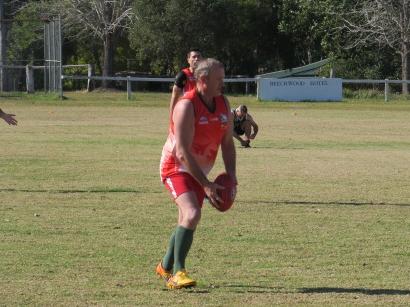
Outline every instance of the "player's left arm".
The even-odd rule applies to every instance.
[[[254,139],[256,136],[258,132],[258,126],[250,114],[247,114],[247,119],[250,123],[252,127],[253,132],[250,136],[249,138],[252,139]]]
[[[222,139],[221,144],[222,157],[224,162],[226,172],[230,175],[233,180],[237,183],[236,172],[236,153],[233,138],[233,116],[231,112],[228,112],[229,116],[228,121],[228,126],[226,131]],[[224,96],[228,111],[230,109],[229,100]]]

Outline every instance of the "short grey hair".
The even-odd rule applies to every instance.
[[[200,77],[205,76],[207,77],[212,69],[217,68],[224,68],[224,65],[219,61],[215,59],[211,58],[207,58],[200,61],[195,69],[194,75],[196,80],[199,80]]]

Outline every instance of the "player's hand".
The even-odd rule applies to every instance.
[[[11,114],[3,113],[1,117],[5,121],[10,125],[17,125],[17,120],[13,117],[17,115],[13,114]]]
[[[213,207],[218,208],[219,208],[219,203],[223,201],[222,200],[217,193],[217,190],[220,189],[225,189],[224,187],[215,183],[211,182],[208,182],[210,183],[204,186],[204,191],[209,201]]]

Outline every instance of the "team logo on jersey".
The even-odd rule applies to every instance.
[[[219,119],[221,123],[222,124],[226,124],[228,122],[228,118],[226,114],[220,114],[220,118]]]
[[[202,125],[208,124],[209,122],[208,123],[208,118],[205,116],[201,116],[199,120],[199,124]]]
[[[221,124],[221,126],[224,130],[227,126],[228,122],[228,116],[225,114],[220,114],[219,120]]]

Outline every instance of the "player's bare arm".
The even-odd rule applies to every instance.
[[[170,116],[172,113],[176,103],[180,97],[181,97],[183,92],[182,88],[181,88],[176,85],[174,85],[172,91],[171,99],[169,108],[170,112]]]
[[[214,183],[209,181],[202,171],[191,153],[190,149],[193,141],[194,133],[194,110],[190,101],[186,100],[181,100],[175,106],[173,114],[173,120],[175,128],[176,150],[176,156],[187,168],[191,174],[204,188],[204,190],[212,205],[218,207],[218,202],[222,200],[217,194],[217,189],[222,187]]]
[[[229,112],[228,127],[223,137],[221,144],[222,157],[224,162],[226,172],[230,175],[233,180],[237,183],[236,172],[236,153],[234,144],[233,139],[234,134],[233,127],[233,116],[231,112]],[[230,109],[230,105],[228,99],[224,97],[229,111]]]
[[[247,119],[250,123],[252,127],[253,132],[250,137],[250,139],[254,139],[256,136],[258,132],[258,126],[254,120],[253,120],[252,116],[248,114],[247,117]]]

